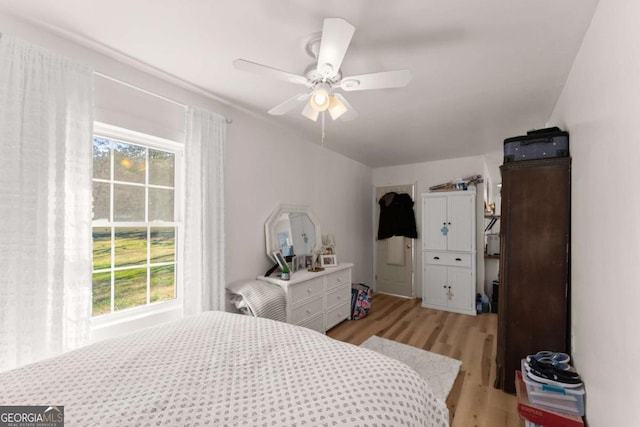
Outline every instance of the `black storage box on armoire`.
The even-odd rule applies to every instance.
[[[561,130],[557,127],[548,128],[530,131],[526,135],[508,138],[504,140],[504,163],[548,158],[565,157],[569,156],[569,133]]]

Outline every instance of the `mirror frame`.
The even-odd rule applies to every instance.
[[[277,219],[284,213],[305,213],[307,215],[314,226],[316,238],[315,246],[312,250],[314,253],[320,249],[322,242],[320,223],[316,216],[313,214],[308,206],[287,204],[279,204],[274,210],[265,223],[265,231],[266,253],[269,258],[275,262],[277,261],[273,258],[273,251],[281,250],[280,249],[274,226]]]

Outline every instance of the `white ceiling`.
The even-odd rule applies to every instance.
[[[349,122],[327,120],[325,146],[372,167],[387,166],[481,154],[502,149],[502,139],[544,126],[560,93],[599,0],[300,0],[95,0],[0,0],[0,11],[46,25],[105,46],[193,84],[242,107],[263,113],[301,91],[299,86],[236,70],[231,62],[238,57],[299,74],[315,61],[304,52],[304,38],[321,30],[324,17],[343,17],[357,28],[342,66],[343,76],[407,68],[414,77],[406,88],[345,93],[346,97],[360,116]],[[320,121],[313,123],[294,110],[286,115],[272,118],[320,143]]]

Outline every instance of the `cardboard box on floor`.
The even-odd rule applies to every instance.
[[[584,427],[584,423],[581,417],[541,408],[531,404],[528,398],[526,386],[522,378],[522,371],[516,371],[515,380],[518,408],[518,413],[525,419],[545,427]]]

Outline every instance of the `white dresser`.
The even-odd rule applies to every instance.
[[[260,276],[256,278],[279,286],[285,291],[287,303],[287,322],[312,329],[323,333],[344,320],[350,318],[351,286],[351,271],[353,264],[347,263],[342,263],[335,267],[328,268],[320,272],[299,271],[292,274],[291,280],[285,281],[275,277]]]

